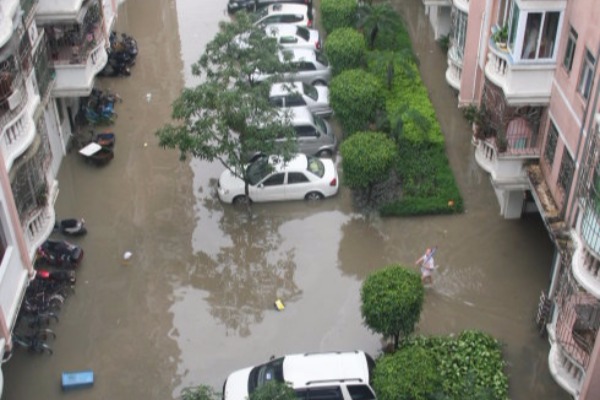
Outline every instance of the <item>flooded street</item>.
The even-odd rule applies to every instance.
[[[185,86],[197,83],[189,70],[226,16],[226,0],[128,0],[120,6],[117,29],[137,38],[140,54],[130,77],[99,79],[98,86],[118,92],[124,101],[116,106],[119,117],[113,128],[117,136],[114,161],[102,169],[85,164],[74,151],[65,158],[58,177],[60,190],[56,206],[58,218],[84,216],[90,232],[84,238],[73,240],[85,249],[85,258],[78,272],[77,293],[66,301],[55,329],[54,356],[44,356],[18,351],[4,368],[5,380],[4,400],[62,399],[60,372],[92,368],[96,375],[95,387],[69,393],[69,399],[174,399],[186,385],[209,384],[220,390],[227,375],[235,369],[266,361],[270,356],[296,352],[361,349],[377,356],[381,347],[380,336],[371,334],[361,323],[359,288],[367,274],[390,263],[412,264],[427,245],[439,245],[434,286],[426,291],[425,305],[418,331],[425,334],[448,334],[471,328],[485,330],[506,344],[511,399],[568,399],[550,377],[547,366],[548,344],[537,335],[534,320],[539,293],[549,285],[552,246],[539,218],[531,217],[516,221],[503,221],[489,179],[476,164],[466,122],[456,108],[456,99],[444,80],[446,58],[432,38],[420,0],[394,0],[394,5],[406,15],[420,66],[446,136],[449,157],[465,201],[466,214],[452,216],[384,219],[356,214],[346,189],[334,198],[316,204],[294,203],[255,205],[251,216],[220,203],[214,190],[223,166],[194,160],[179,161],[179,153],[158,148],[154,132],[170,119],[171,103]],[[283,312],[274,311],[273,303],[279,297],[287,305]],[[134,254],[127,264],[121,259],[126,250]]]

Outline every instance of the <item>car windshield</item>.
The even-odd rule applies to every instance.
[[[283,358],[278,358],[267,363],[253,368],[250,372],[248,384],[248,393],[252,393],[255,389],[264,384],[271,381],[284,382],[283,371]]]
[[[314,117],[315,123],[322,135],[323,134],[327,134],[327,128],[322,118],[318,116],[315,115]]]
[[[310,37],[310,33],[307,28],[301,27],[297,27],[296,34],[302,38],[306,41],[308,41]]]
[[[319,177],[323,177],[325,170],[324,163],[323,165],[322,161],[315,157],[311,156],[307,156],[307,170],[313,174]]]
[[[260,157],[249,165],[248,166],[246,171],[249,182],[249,184],[253,186],[257,184],[272,171],[272,169],[268,161],[268,157]]]
[[[318,92],[316,88],[314,86],[303,83],[303,88],[305,96],[306,95],[312,99],[316,101],[318,100]]]
[[[324,66],[328,66],[328,61],[325,55],[321,52],[317,51],[316,54],[316,60],[322,64]]]

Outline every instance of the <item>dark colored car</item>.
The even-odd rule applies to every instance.
[[[228,13],[234,13],[241,10],[254,11],[272,4],[279,3],[289,3],[306,4],[312,7],[312,0],[229,0],[228,5]]]

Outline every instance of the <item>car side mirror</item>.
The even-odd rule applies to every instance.
[[[258,186],[257,184],[257,188],[261,189],[264,188],[264,184],[262,183],[261,182]]]

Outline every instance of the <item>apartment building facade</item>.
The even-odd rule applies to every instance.
[[[56,177],[70,139],[76,128],[76,118],[81,98],[90,95],[96,76],[106,64],[109,34],[117,15],[117,0],[0,0],[0,258],[0,357],[5,358],[12,349],[11,334],[27,285],[35,275],[33,264],[37,249],[51,234],[55,221],[54,205],[59,192],[59,185]],[[0,396],[2,391],[2,374],[0,369]]]
[[[600,2],[593,0],[455,0],[441,1],[423,0],[432,25],[440,19],[430,15],[450,15],[448,63],[446,82],[456,90],[459,107],[470,108],[473,124],[473,140],[475,156],[480,167],[488,172],[498,200],[500,212],[505,218],[518,218],[525,212],[534,210],[540,213],[555,247],[554,263],[549,267],[551,283],[541,299],[538,320],[550,343],[548,362],[552,376],[574,399],[600,399],[600,237],[600,119],[598,62],[600,55]],[[445,25],[433,31],[443,31]]]

